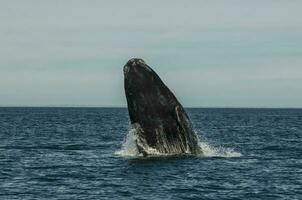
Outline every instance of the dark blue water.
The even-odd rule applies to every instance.
[[[226,156],[189,157],[162,157],[145,159],[123,157],[114,153],[120,148],[127,133],[129,125],[127,109],[95,108],[0,108],[0,199],[90,199],[191,199],[302,199],[302,109],[188,109],[188,113],[201,140],[212,147],[224,149],[233,149],[237,154]]]

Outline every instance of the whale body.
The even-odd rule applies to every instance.
[[[124,84],[130,120],[133,129],[135,129],[136,137],[136,143],[138,151],[145,156],[155,152],[165,154],[198,154],[202,152],[198,142],[198,137],[194,132],[189,118],[184,109],[175,96],[163,82],[153,69],[146,64],[144,60],[138,58],[134,58],[129,60],[124,67]]]

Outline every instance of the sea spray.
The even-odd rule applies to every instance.
[[[141,157],[144,155],[141,153],[139,153],[137,142],[140,141],[141,143],[141,140],[139,140],[137,130],[136,128],[131,128],[133,129],[130,129],[123,142],[121,149],[115,152],[116,155],[119,155],[125,157]],[[144,148],[145,148],[144,150],[151,156],[156,156],[167,155],[157,151],[156,149],[152,148],[145,144],[143,144]]]
[[[118,155],[126,157],[135,157],[139,155],[136,142],[138,137],[135,129],[130,129],[123,142],[121,149],[115,152],[116,155]]]
[[[203,142],[199,141],[199,146],[203,152],[200,154],[196,156],[205,157],[226,157],[224,158],[239,157],[243,155],[239,152],[238,152],[231,148],[227,148],[219,146],[220,147],[216,147],[204,141]],[[137,130],[133,128],[131,129],[130,129],[123,142],[121,149],[115,152],[115,154],[124,157],[142,157],[143,155],[139,153],[139,151],[137,145],[138,137]],[[164,154],[159,152],[155,149],[147,146],[144,146],[147,148],[145,150],[148,154],[148,156],[165,156],[174,155],[172,154]]]
[[[224,157],[228,158],[233,157],[239,157],[243,155],[239,152],[238,152],[231,148],[219,147],[215,147],[209,144],[210,143],[203,142],[199,142],[199,145],[202,150],[203,153],[202,156],[207,157]]]

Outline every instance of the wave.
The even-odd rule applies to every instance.
[[[203,142],[199,141],[199,145],[202,150],[202,153],[196,156],[205,157],[223,157],[227,158],[236,157],[241,157],[242,155],[241,153],[231,148],[217,147],[215,147],[206,142]],[[120,149],[115,152],[116,155],[124,157],[143,157],[143,155],[139,153],[136,142],[138,138],[137,134],[135,129],[130,129],[123,142],[121,149]],[[175,156],[170,154],[166,154],[159,152],[155,149],[147,146],[147,149],[145,149],[148,154],[148,156],[152,157],[157,156]]]
[[[199,145],[203,152],[203,155],[201,156],[208,157],[223,157],[227,158],[236,157],[241,157],[242,155],[241,153],[237,151],[232,148],[219,147],[215,147],[205,142],[199,142]]]

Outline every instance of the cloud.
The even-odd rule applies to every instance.
[[[122,65],[131,57],[142,57],[158,72],[186,105],[217,106],[302,106],[299,92],[302,74],[300,67],[302,63],[302,15],[300,11],[302,2],[297,0],[289,1],[270,0],[266,1],[259,0],[246,2],[238,0],[219,1],[213,0],[197,1],[122,1],[72,0],[60,1],[56,0],[48,1],[29,0],[22,2],[13,0],[0,3],[0,47],[0,105],[112,105],[124,105]]]

